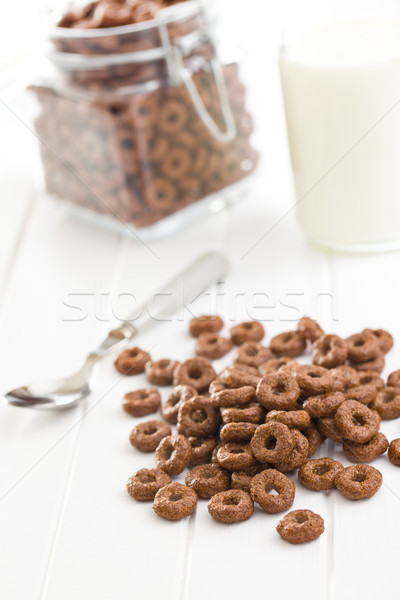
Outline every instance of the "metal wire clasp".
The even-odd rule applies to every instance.
[[[194,105],[195,110],[205,126],[218,142],[227,143],[236,137],[237,131],[227,91],[221,62],[218,56],[215,43],[209,32],[204,29],[182,37],[171,39],[168,28],[169,19],[158,17],[158,25],[161,41],[165,54],[165,58],[170,79],[173,85],[184,84]],[[193,52],[194,48],[204,42],[208,43],[213,51],[212,57],[207,59],[209,63],[215,80],[221,111],[225,126],[225,131],[221,130],[206,108],[194,81],[190,69],[185,66],[184,58]]]

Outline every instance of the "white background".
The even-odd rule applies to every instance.
[[[389,328],[399,340],[399,253],[362,256],[341,255],[311,247],[303,238],[294,219],[292,185],[277,66],[277,54],[284,27],[290,22],[338,11],[338,2],[237,2],[218,0],[226,36],[245,50],[251,107],[257,122],[257,143],[264,157],[247,200],[228,211],[209,217],[170,238],[149,244],[151,249],[123,234],[114,233],[73,217],[33,187],[32,133],[27,129],[29,107],[15,85],[2,90],[0,192],[0,392],[40,376],[69,372],[108,329],[111,314],[120,315],[129,308],[126,293],[142,299],[157,289],[158,285],[205,249],[223,249],[233,262],[228,278],[191,308],[196,313],[217,309],[226,319],[226,333],[233,319],[265,318],[268,339],[279,331],[295,328],[296,320],[306,313],[319,319],[325,329],[345,336],[367,326]],[[384,485],[373,499],[355,504],[335,493],[312,493],[298,485],[294,508],[310,508],[324,516],[326,531],[318,541],[299,548],[282,542],[274,530],[279,518],[257,511],[250,521],[233,526],[218,525],[208,514],[205,501],[200,501],[196,515],[176,524],[159,519],[148,504],[135,503],[125,492],[125,480],[139,467],[152,465],[152,457],[134,451],[127,440],[134,421],[120,409],[122,394],[145,383],[144,377],[120,379],[108,358],[99,368],[92,396],[82,407],[56,415],[0,406],[0,597],[6,599],[60,600],[125,598],[210,599],[271,596],[337,600],[396,596],[398,561],[400,473],[384,456],[375,461],[384,476]],[[16,63],[35,48],[29,37],[40,4],[29,3],[26,20],[21,18],[23,3],[9,5],[9,19],[2,19],[2,61],[13,69],[3,69],[4,80],[17,73]],[[181,318],[159,325],[136,341],[155,356],[183,359],[193,352],[193,341],[186,332],[190,315],[187,310]],[[339,447],[328,441],[318,455],[330,455],[347,463]],[[375,7],[378,3],[345,3],[341,6],[358,14]],[[386,374],[400,366],[398,343],[388,357]],[[399,423],[389,421],[381,427],[390,439],[400,436]],[[87,316],[82,321],[74,321],[77,312],[67,307],[72,295]],[[267,308],[259,309],[261,293],[268,296]]]

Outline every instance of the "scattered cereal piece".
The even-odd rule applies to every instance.
[[[131,432],[129,439],[132,446],[143,452],[150,452],[155,451],[161,440],[165,437],[171,435],[171,427],[162,421],[156,420],[149,420],[135,426]]]
[[[150,355],[146,352],[137,347],[123,350],[118,356],[114,362],[114,365],[118,372],[124,375],[136,375],[144,372],[146,363],[151,359]]]
[[[254,502],[258,503],[265,512],[272,514],[287,510],[293,505],[295,494],[295,485],[286,475],[272,468],[263,471],[254,476],[251,482],[250,489],[251,496]],[[270,494],[273,490],[277,494]]]
[[[276,529],[282,539],[293,544],[299,544],[317,539],[324,531],[324,521],[321,516],[309,510],[296,510],[287,514],[278,524]]]
[[[247,321],[234,326],[231,329],[231,339],[235,345],[240,345],[246,342],[260,342],[263,338],[265,334],[265,330],[261,323],[257,321]]]
[[[221,522],[230,524],[247,520],[251,517],[254,511],[253,503],[249,493],[239,489],[234,489],[221,492],[212,497],[208,505],[208,511],[214,519]]]
[[[393,465],[398,466],[400,466],[400,438],[395,438],[397,439],[392,440],[389,445],[388,454],[389,459]]]
[[[206,332],[211,333],[216,333],[220,331],[223,327],[223,320],[219,316],[215,315],[203,315],[198,317],[191,319],[190,324],[190,332],[193,337],[198,337],[202,333]]]
[[[154,511],[160,516],[166,519],[175,521],[190,516],[195,511],[197,503],[197,495],[191,488],[179,483],[173,482],[160,489],[155,496],[153,506]]]
[[[148,361],[145,366],[145,370],[146,376],[149,382],[154,385],[167,386],[172,384],[174,372],[179,363],[176,361],[168,359],[162,359],[157,361]]]
[[[179,475],[188,465],[190,461],[192,453],[192,449],[189,441],[182,435],[164,437],[159,444],[155,453],[155,459],[157,466],[162,469],[171,476]]]
[[[141,501],[148,501],[153,500],[157,492],[162,488],[172,482],[170,476],[161,469],[152,469],[142,468],[129,478],[126,487],[129,494],[135,499]]]
[[[232,349],[233,345],[232,341],[215,333],[204,332],[199,335],[197,341],[195,351],[198,356],[203,356],[210,359],[217,359],[222,357],[228,353]]]
[[[343,469],[343,465],[339,462],[327,457],[309,460],[301,466],[298,472],[298,477],[302,484],[309,489],[314,491],[329,490],[335,488],[335,476]]]
[[[213,463],[200,465],[190,470],[187,474],[185,480],[186,485],[193,489],[200,498],[210,499],[213,496],[218,493],[229,489],[230,483],[230,477],[229,472]]]
[[[379,489],[382,483],[382,474],[372,466],[363,464],[358,464],[353,466],[347,467],[340,471],[335,478],[335,485],[342,495],[352,500],[358,500],[368,498],[374,495]]]
[[[156,412],[160,406],[161,402],[161,396],[157,389],[153,388],[142,388],[125,394],[122,403],[123,410],[132,416],[137,417],[145,416]]]
[[[317,322],[306,316],[299,320],[297,328],[298,331],[303,338],[304,339],[309,341],[313,343],[320,337],[325,334],[324,332]]]

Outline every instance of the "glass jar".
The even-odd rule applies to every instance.
[[[46,55],[53,67],[53,74],[31,86],[38,98],[41,110],[36,122],[36,129],[39,136],[47,190],[59,198],[130,225],[151,237],[173,230],[201,212],[222,207],[238,197],[240,183],[255,169],[259,157],[249,141],[254,127],[245,106],[245,87],[239,79],[238,63],[221,64],[205,10],[199,1],[186,1],[159,11],[154,19],[131,25],[93,29],[53,28],[49,37],[51,47]]]
[[[280,54],[280,69],[288,133],[296,192],[296,210],[301,227],[310,240],[322,246],[342,251],[359,252],[373,252],[400,249],[400,175],[398,164],[400,153],[400,113],[397,108],[400,94],[400,9],[381,1],[366,4],[365,10],[350,14],[348,3],[329,18],[303,28],[296,24],[285,37]]]

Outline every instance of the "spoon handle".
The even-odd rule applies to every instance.
[[[143,329],[148,327],[155,323],[169,320],[173,314],[198,296],[213,283],[217,281],[225,274],[229,266],[229,262],[226,256],[221,252],[213,251],[202,255],[190,264],[146,301],[132,317],[122,322],[114,329],[110,331],[108,335],[95,350],[90,353],[87,360],[93,362],[124,345]]]

